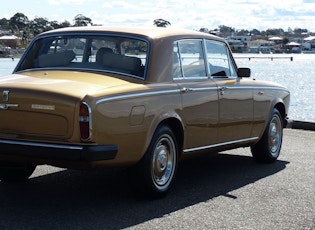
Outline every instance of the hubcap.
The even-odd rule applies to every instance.
[[[175,153],[176,155],[175,145],[171,137],[170,136],[165,134],[161,137],[160,138],[157,143],[154,152],[152,161],[152,174],[153,180],[156,185],[159,189],[167,188],[167,187],[170,183],[174,173],[174,167],[176,162],[176,158]]]
[[[270,123],[269,136],[269,143],[271,154],[275,156],[278,155],[278,150],[280,149],[282,136],[281,123],[281,121],[279,117],[278,116],[274,116]]]

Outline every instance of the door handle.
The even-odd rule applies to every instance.
[[[193,89],[191,88],[183,88],[179,91],[182,93],[187,93],[193,91]]]
[[[220,93],[220,95],[224,95],[224,91],[228,89],[227,87],[223,86],[224,87],[219,87],[218,89]]]

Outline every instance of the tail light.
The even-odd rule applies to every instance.
[[[86,141],[90,139],[91,137],[91,110],[89,105],[85,102],[81,102],[79,112],[79,121],[80,133],[80,137],[82,141]]]

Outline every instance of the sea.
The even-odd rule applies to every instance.
[[[247,67],[251,68],[251,78],[258,80],[270,81],[278,83],[288,88],[291,93],[291,99],[288,117],[293,120],[310,121],[315,122],[315,54],[253,54],[233,54],[238,67]],[[4,76],[12,73],[19,60],[18,58],[13,59],[11,58],[0,58],[0,78]]]

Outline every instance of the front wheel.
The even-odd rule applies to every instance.
[[[277,109],[273,109],[272,113],[266,128],[262,137],[260,141],[256,144],[252,146],[251,147],[251,151],[254,158],[257,162],[268,163],[274,162],[279,157],[282,144],[283,132],[283,120],[281,115]]]
[[[34,171],[36,167],[36,165],[22,164],[12,163],[4,162],[0,162],[0,178],[1,182],[10,183],[15,182],[19,182],[26,181],[31,175]]]
[[[175,136],[173,132],[168,126],[163,125],[158,127],[152,139],[148,149],[144,157],[138,165],[137,164],[136,170],[137,174],[134,176],[138,178],[137,188],[142,190],[142,194],[147,197],[152,198],[160,198],[166,195],[169,191],[174,181],[178,163],[178,145]]]

